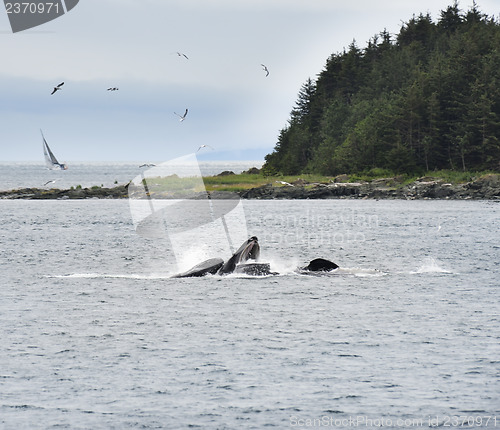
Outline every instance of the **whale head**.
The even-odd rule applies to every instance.
[[[258,260],[260,253],[260,248],[257,237],[253,236],[246,241],[234,255],[238,255],[237,264],[243,263],[249,260]]]
[[[232,256],[223,266],[220,270],[218,274],[228,274],[233,272],[238,264],[244,263],[249,260],[257,260],[260,255],[260,248],[257,236],[252,236],[241,245],[240,247]]]

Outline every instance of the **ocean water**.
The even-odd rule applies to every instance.
[[[55,188],[66,189],[79,186],[84,187],[100,186],[109,187],[126,184],[146,169],[138,167],[144,162],[128,163],[105,162],[83,163],[79,162],[68,163],[69,169],[64,171],[47,169],[44,164],[33,162],[0,162],[0,191],[10,190],[20,188]],[[262,161],[233,161],[207,162],[199,161],[199,167],[202,175],[207,176],[217,175],[223,171],[228,170],[239,173],[252,167],[262,167]],[[48,181],[56,181],[46,185]]]
[[[243,201],[248,233],[259,237],[262,261],[268,261],[281,275],[258,278],[239,276],[171,279],[171,252],[163,241],[141,238],[135,232],[126,200],[50,201],[0,201],[0,263],[2,270],[0,301],[0,429],[157,429],[233,429],[349,427],[422,428],[439,427],[500,428],[500,269],[499,203],[483,201],[368,201],[352,200],[290,201]],[[319,256],[335,261],[341,268],[329,275],[298,275],[293,269]]]

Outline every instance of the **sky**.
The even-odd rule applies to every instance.
[[[275,146],[280,130],[285,127],[301,86],[309,78],[314,80],[323,69],[329,56],[341,52],[354,40],[363,49],[370,38],[384,30],[395,35],[413,15],[429,13],[435,22],[452,0],[102,0],[80,0],[76,7],[61,17],[42,25],[22,32],[12,33],[6,12],[0,3],[0,149],[0,161],[43,161],[41,130],[59,161],[97,162],[112,161],[162,162],[194,152],[203,144],[212,146],[199,150],[200,158],[207,160],[262,160]],[[478,0],[477,5],[482,12],[498,18],[500,10],[499,0]],[[64,81],[62,90],[51,96],[53,87]],[[187,107],[190,111],[183,122],[173,112],[183,114]],[[464,11],[472,5],[471,1],[458,3]],[[268,77],[260,64],[265,64],[270,72]],[[108,87],[118,87],[119,91],[109,92]]]

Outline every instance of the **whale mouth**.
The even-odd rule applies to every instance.
[[[249,260],[257,260],[260,255],[260,248],[257,237],[254,236],[248,239],[247,243],[244,247],[240,252],[236,263],[238,264],[243,263]]]

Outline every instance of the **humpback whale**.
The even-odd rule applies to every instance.
[[[252,236],[241,245],[239,249],[235,252],[226,263],[220,258],[214,258],[203,261],[185,272],[171,276],[174,278],[199,277],[209,274],[226,275],[232,273],[241,273],[254,276],[260,276],[275,275],[279,273],[272,272],[269,263],[258,263],[257,261],[260,255],[260,247],[257,236]],[[329,272],[338,268],[339,266],[333,262],[322,258],[313,259],[307,266],[299,269],[300,273],[315,272]],[[246,262],[250,260],[255,260],[251,263]]]
[[[237,265],[245,262],[249,260],[249,259],[256,260],[260,257],[260,248],[257,237],[253,236],[246,241],[241,246],[225,264],[221,268],[218,273],[222,275],[231,273],[235,271]]]

